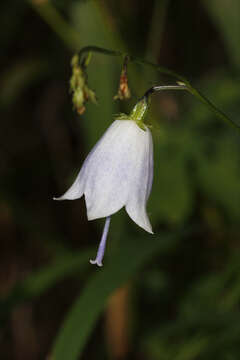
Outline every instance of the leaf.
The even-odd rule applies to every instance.
[[[185,220],[192,210],[193,202],[193,191],[188,176],[186,164],[186,158],[184,152],[189,143],[178,143],[163,145],[160,140],[155,146],[155,178],[154,178],[152,194],[149,200],[149,211],[152,222],[155,224],[161,221],[169,223],[180,223]],[[184,134],[180,133],[179,137]],[[167,137],[171,134],[169,133]]]
[[[239,112],[239,107],[238,103],[240,88],[238,80],[227,73],[221,70],[222,71],[215,71],[214,74],[210,75],[199,84],[200,87],[206,89],[207,92],[206,95],[211,98],[215,99],[216,103],[220,104],[223,111],[228,113],[237,117]],[[187,126],[192,128],[198,131],[198,137],[202,126],[206,131],[206,126],[212,127],[217,125],[222,128],[225,123],[220,124],[216,118],[214,118],[212,112],[209,112],[208,108],[204,106],[199,105],[199,103],[189,99],[188,111],[184,114],[184,118],[189,120]],[[227,129],[224,125],[224,129],[228,130]]]
[[[91,61],[88,67],[88,83],[90,88],[96,92],[98,103],[97,105],[92,104],[88,104],[81,123],[83,130],[88,150],[93,146],[113,120],[113,114],[115,114],[119,111],[117,103],[112,100],[117,90],[118,84],[118,75],[116,75],[118,69],[116,61],[114,61],[111,57],[94,55],[96,56],[92,56]],[[86,3],[76,3],[72,4],[72,12],[71,10],[72,21],[79,33],[84,34],[84,43],[94,43],[99,44],[103,43],[110,47],[114,46],[114,36],[107,25],[107,24],[95,3],[91,1]]]
[[[14,102],[24,90],[41,79],[49,70],[49,66],[45,60],[33,59],[26,59],[23,61],[19,61],[2,74],[1,85],[2,90],[0,94],[0,106],[8,106]]]
[[[37,272],[30,275],[24,280],[16,284],[10,293],[4,298],[0,298],[0,307],[1,309],[0,314],[0,318],[5,319],[13,307],[27,300],[29,300],[39,296],[53,286],[58,282],[71,275],[78,271],[82,271],[89,266],[88,260],[90,256],[90,249],[86,250],[81,252],[81,253],[62,255],[52,264],[45,267]]]
[[[107,264],[102,269],[96,269],[96,273],[89,281],[87,285],[73,306],[66,318],[55,343],[52,352],[51,360],[74,360],[78,359],[95,324],[100,314],[104,307],[107,300],[111,293],[135,275],[145,263],[149,261],[158,252],[164,252],[174,245],[178,237],[173,235],[161,235],[163,236],[153,237],[146,236],[143,238],[136,238],[123,240],[118,249]]]
[[[207,194],[208,198],[224,208],[230,218],[237,221],[240,217],[239,209],[240,197],[239,176],[240,176],[238,148],[231,140],[226,139],[222,139],[222,141],[217,144],[216,151],[212,153],[210,157],[206,151],[206,154],[202,154],[202,158],[198,159],[200,160],[197,173],[200,188]]]
[[[240,11],[240,4],[239,0],[204,0],[203,2],[205,6],[213,20],[217,25],[222,34],[226,44],[230,58],[235,65],[239,68],[240,64],[240,49],[239,44],[240,38],[239,33],[240,23],[240,19],[239,15]]]

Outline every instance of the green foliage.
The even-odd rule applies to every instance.
[[[232,256],[223,271],[202,278],[195,284],[188,291],[180,302],[176,317],[166,325],[162,325],[160,329],[155,330],[148,338],[143,346],[148,349],[154,359],[162,358],[167,360],[172,358],[177,359],[192,360],[197,359],[202,360],[216,358],[222,360],[230,358],[237,359],[234,354],[238,353],[239,348],[238,339],[240,328],[240,313],[236,302],[231,300],[235,297],[239,299],[240,294],[239,287],[235,285],[240,281],[239,262],[239,256]]]
[[[6,298],[0,298],[0,305],[1,309],[0,316],[2,320],[7,318],[9,314],[13,307],[30,300],[39,296],[50,288],[54,286],[59,282],[68,277],[75,274],[83,272],[86,268],[88,264],[86,259],[90,257],[90,250],[81,252],[81,254],[65,254],[60,256],[51,264],[41,269],[37,272],[30,274],[27,278],[20,282],[16,284]]]
[[[154,222],[160,220],[171,223],[181,223],[189,217],[193,208],[196,194],[195,189],[200,189],[201,193],[213,204],[220,206],[232,221],[238,221],[240,214],[239,210],[240,192],[239,182],[240,170],[239,164],[240,158],[238,137],[229,131],[228,127],[218,121],[209,111],[206,107],[198,104],[193,100],[189,100],[187,113],[182,115],[181,126],[168,126],[161,124],[161,133],[155,140],[155,180],[153,188],[153,195],[150,199],[149,208]],[[240,89],[238,82],[222,73],[221,81],[219,84],[219,77],[215,76],[202,84],[208,91],[209,97],[214,94],[215,101],[222,104],[223,108],[229,113],[236,114],[240,107],[236,104]]]
[[[91,148],[102,134],[113,119],[113,115],[118,111],[116,105],[112,100],[117,88],[117,79],[115,74],[116,68],[116,64],[113,63],[112,59],[107,57],[103,60],[102,56],[94,56],[91,60],[91,62],[88,67],[89,81],[89,86],[94,89],[95,92],[100,105],[87,107],[83,125],[85,134],[89,148]],[[112,33],[109,33],[107,24],[102,21],[100,10],[94,1],[88,1],[90,2],[74,3],[72,9],[73,22],[80,34],[84,34],[84,44],[91,44],[100,45],[104,43],[106,47],[112,47],[114,43],[112,37]],[[116,79],[116,83],[115,85],[113,79]]]
[[[228,139],[223,139],[219,143],[216,151],[213,150],[213,154],[209,156],[206,155],[201,158],[199,164],[197,177],[200,185],[203,191],[209,199],[211,201],[224,208],[229,217],[233,221],[238,221],[240,216],[239,207],[240,197],[239,178],[240,174],[239,163],[239,154],[238,156],[239,147],[235,145]]]
[[[155,154],[155,177],[152,195],[149,202],[149,206],[151,218],[156,225],[159,220],[171,224],[181,224],[189,215],[191,211],[193,198],[192,188],[187,171],[186,159],[183,155],[183,153],[179,151],[182,146],[176,142],[176,144],[171,144],[169,140],[164,140],[172,138],[171,129],[169,132],[165,134],[165,138],[162,142],[166,141],[166,143],[161,144],[161,140],[158,141],[154,148]],[[177,134],[177,136],[181,136],[181,134]]]
[[[240,60],[239,37],[240,20],[239,17],[240,8],[240,4],[238,0],[231,0],[227,1],[223,0],[214,0],[210,1],[206,0],[202,0],[205,6],[213,20],[217,25],[222,35],[227,47],[229,56],[234,65],[239,69]]]
[[[94,54],[88,67],[88,84],[96,93],[99,105],[87,104],[85,115],[79,116],[72,111],[70,94],[68,94],[72,51],[87,45],[101,46],[148,59],[156,59],[156,63],[175,69],[201,91],[235,123],[240,124],[239,45],[239,18],[240,4],[238,0],[217,0],[196,2],[158,1],[151,3],[104,1],[57,0],[41,2],[28,0],[24,3],[4,0],[1,5],[2,43],[0,83],[1,130],[0,134],[1,186],[0,213],[1,239],[1,298],[0,302],[1,330],[1,359],[14,359],[13,348],[24,358],[40,359],[51,353],[54,360],[70,360],[86,357],[106,357],[106,349],[99,339],[110,342],[109,334],[96,326],[108,303],[109,296],[123,284],[130,282],[134,295],[128,302],[130,322],[129,329],[124,328],[126,335],[130,332],[128,353],[135,359],[146,358],[150,360],[239,360],[240,312],[239,230],[240,210],[240,148],[239,133],[220,120],[204,105],[190,93],[155,94],[157,105],[153,112],[153,121],[155,173],[153,189],[148,205],[148,210],[155,234],[145,234],[122,212],[114,216],[104,268],[100,270],[90,266],[88,260],[100,236],[97,222],[87,223],[83,201],[53,204],[52,195],[62,190],[75,169],[79,169],[85,156],[118,113],[128,113],[139,98],[150,86],[176,82],[172,72],[156,72],[154,67],[145,68],[139,59],[137,64],[129,63],[128,74],[132,98],[129,102],[112,101],[118,87],[122,59]],[[54,299],[54,306],[49,305],[48,293],[57,286],[64,286],[63,297]],[[29,307],[33,315],[32,324],[27,316],[16,318],[24,307]],[[186,237],[176,231],[180,228],[192,229],[194,223],[197,228]],[[31,354],[32,337],[35,333],[38,345],[37,350]],[[44,322],[39,315],[39,307],[53,323]],[[74,297],[68,282],[69,277],[74,284]],[[91,338],[94,345],[90,350],[85,345]],[[22,349],[23,338],[27,344],[27,350]],[[172,235],[166,235],[162,228],[170,230]],[[64,305],[59,312],[56,308],[58,303]],[[51,256],[53,260],[49,265],[44,264]],[[59,256],[59,248],[64,249]],[[91,243],[91,249],[85,246]]]
[[[22,95],[23,91],[37,83],[44,77],[47,75],[50,69],[48,65],[46,60],[34,59],[26,59],[22,62],[18,62],[10,68],[3,74],[2,81],[2,88],[3,90],[0,95],[0,106],[8,106],[12,104]]]
[[[157,237],[150,243],[146,237],[142,238],[135,238],[128,239],[125,234],[125,241],[122,242],[118,249],[103,269],[94,274],[77,300],[73,306],[65,321],[57,339],[51,355],[53,359],[62,360],[71,360],[78,359],[88,338],[88,337],[105,305],[107,300],[111,293],[130,279],[142,268],[145,263],[151,260],[153,256],[159,252],[165,252],[176,242],[176,236],[162,235],[161,238]]]

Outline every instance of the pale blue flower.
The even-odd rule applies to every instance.
[[[124,207],[132,220],[138,225],[148,232],[153,234],[152,229],[146,210],[146,204],[151,191],[153,176],[153,147],[151,131],[143,124],[139,126],[135,120],[115,120],[111,125],[86,158],[80,171],[75,181],[68,191],[64,195],[54,200],[73,200],[85,196],[88,220],[106,217],[106,222],[96,258],[92,263],[102,266],[102,262],[110,223],[110,216]]]

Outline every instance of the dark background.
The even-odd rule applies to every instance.
[[[155,168],[154,185],[147,209],[156,235],[151,236],[135,225],[123,210],[112,217],[104,269],[99,269],[89,264],[89,257],[94,257],[103,225],[103,220],[87,221],[84,201],[54,202],[51,197],[63,194],[71,184],[88,152],[114,119],[114,114],[130,111],[137,100],[150,86],[176,82],[152,69],[131,63],[128,70],[132,99],[123,102],[112,100],[117,92],[122,58],[93,54],[88,70],[89,84],[96,92],[99,105],[87,104],[85,112],[81,117],[73,110],[69,88],[71,58],[75,51],[86,45],[96,45],[126,52],[149,60],[171,69],[186,77],[233,120],[239,123],[240,98],[240,4],[238,0],[183,1],[169,0],[129,1],[31,0],[2,0],[0,6],[1,42],[0,73],[0,102],[1,120],[0,143],[0,284],[1,304],[0,359],[7,360],[37,359],[64,360],[103,358],[149,360],[234,360],[240,358],[240,270],[239,239],[240,223],[240,133],[217,117],[193,96],[177,92],[165,92],[154,95],[147,121],[153,125]]]

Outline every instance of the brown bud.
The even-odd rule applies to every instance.
[[[121,100],[128,99],[131,97],[131,93],[128,85],[127,68],[127,66],[129,59],[127,55],[124,59],[123,67],[121,72],[119,86],[118,92],[116,96],[114,96],[114,100],[119,99]]]

